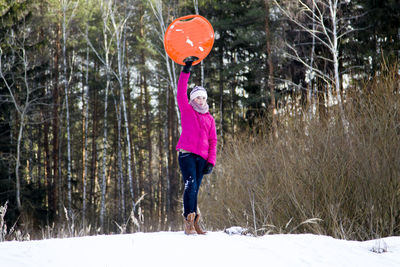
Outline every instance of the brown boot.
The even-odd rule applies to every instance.
[[[187,235],[192,235],[196,234],[196,231],[194,225],[194,220],[196,215],[193,211],[193,213],[188,214],[187,219],[184,220],[185,227],[184,232]]]
[[[196,215],[194,222],[194,227],[197,233],[198,234],[205,235],[207,232],[203,230],[201,226],[200,225],[200,214]]]

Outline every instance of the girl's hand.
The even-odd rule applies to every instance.
[[[182,71],[182,72],[186,73],[190,73],[191,65],[192,67],[193,60],[189,59],[184,61],[185,63],[185,65]]]
[[[211,163],[207,162],[203,170],[203,174],[204,174],[206,175],[211,173],[213,169],[213,167],[214,167]]]

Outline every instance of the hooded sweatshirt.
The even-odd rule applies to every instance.
[[[181,121],[182,131],[176,147],[177,150],[182,149],[191,152],[200,156],[213,165],[215,165],[216,159],[217,134],[216,133],[215,120],[209,112],[202,114],[194,110],[192,106],[189,103],[187,93],[187,89],[190,73],[181,72],[178,83],[177,94],[177,99],[178,105],[181,115]]]

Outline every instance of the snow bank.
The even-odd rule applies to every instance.
[[[301,235],[271,235],[260,237],[255,237],[240,235],[229,235],[223,232],[210,232],[204,236],[186,236],[181,232],[159,232],[155,233],[140,233],[125,235],[102,236],[21,242],[6,242],[0,243],[0,266],[5,267],[85,267],[94,266],[98,267],[151,266],[173,267],[180,266],[239,266],[271,266],[275,267],[284,266],[296,267],[307,266],[327,267],[331,266],[350,267],[358,266],[385,267],[400,266],[400,237],[393,237],[363,242],[339,240],[330,237],[307,234]],[[371,250],[378,244],[386,244],[387,252],[383,253],[376,253]]]

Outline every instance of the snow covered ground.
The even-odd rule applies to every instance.
[[[270,266],[275,267],[284,266],[297,267],[308,266],[329,267],[333,266],[348,267],[400,267],[400,236],[362,242],[338,240],[330,237],[307,234],[301,235],[269,235],[261,237],[255,237],[236,235],[229,235],[223,232],[211,232],[204,236],[186,236],[181,232],[157,232],[155,233],[141,233],[121,235],[87,237],[21,242],[6,242],[0,243],[0,267],[89,267],[93,266],[97,267],[152,266],[160,267],[179,266],[227,266],[231,267]],[[387,246],[387,253],[374,253],[370,249]]]

